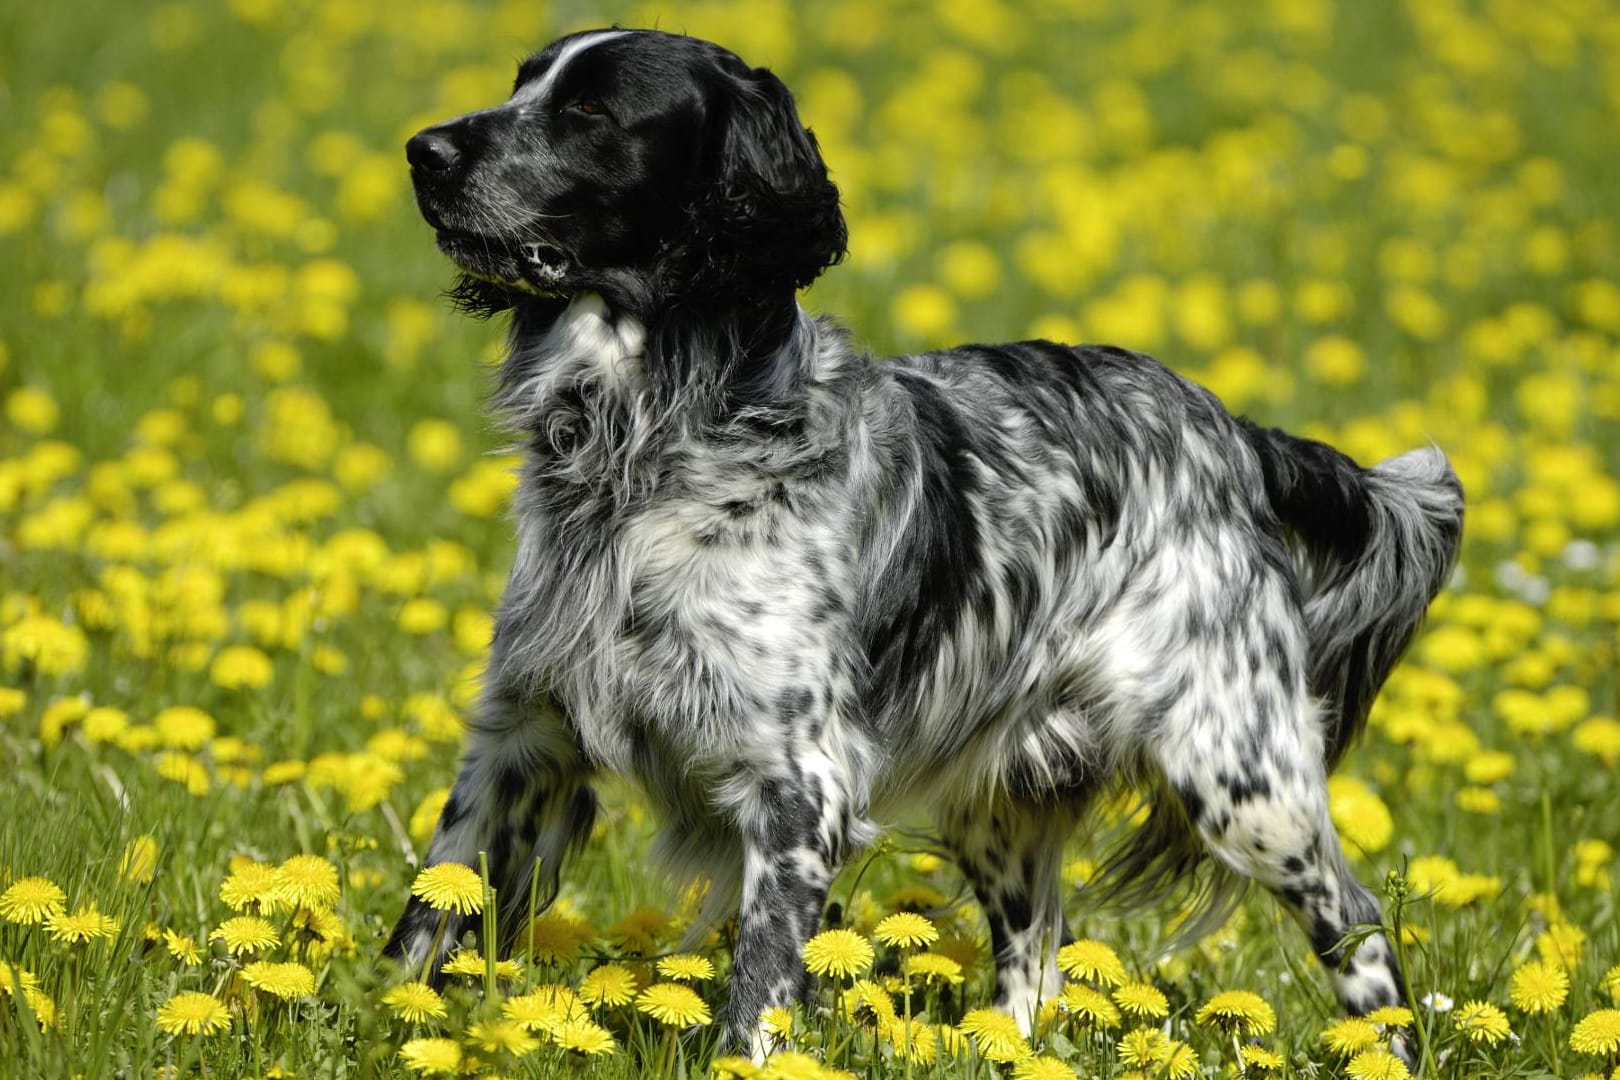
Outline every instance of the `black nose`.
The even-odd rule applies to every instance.
[[[445,136],[431,132],[421,132],[411,138],[406,145],[407,159],[413,167],[432,172],[446,171],[456,164],[460,155],[454,144]]]

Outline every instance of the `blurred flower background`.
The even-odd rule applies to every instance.
[[[1403,1027],[1426,1076],[1620,1076],[1620,942],[1613,877],[1620,822],[1617,626],[1620,622],[1620,63],[1620,7],[1610,0],[1208,0],[984,0],[608,4],[238,0],[97,6],[73,0],[0,12],[0,768],[0,1067],[5,1075],[698,1075],[708,1068],[730,960],[722,927],[699,954],[671,956],[702,891],[672,893],[644,859],[651,823],[635,794],[609,783],[598,837],[514,958],[463,952],[442,991],[374,962],[447,791],[509,550],[511,462],[481,411],[500,328],[455,317],[437,295],[453,278],[413,209],[401,143],[417,128],[504,97],[518,59],[560,32],[613,22],[698,33],[776,70],[795,90],[845,196],[852,252],[805,300],[840,316],[877,352],[1029,336],[1109,342],[1154,353],[1252,417],[1333,441],[1365,464],[1432,439],[1451,455],[1469,490],[1464,562],[1333,786],[1334,817],[1364,879],[1383,885],[1415,991],[1406,1011],[1340,1020],[1302,937],[1261,898],[1193,948],[1163,954],[1175,911],[1106,918],[1086,909],[1087,846],[1074,848],[1070,980],[1028,1040],[989,1010],[988,935],[953,869],[905,835],[883,842],[834,886],[839,926],[806,953],[825,990],[815,1006],[767,1014],[771,1076],[1406,1076],[1388,1041]],[[477,883],[431,879],[446,904],[483,907]],[[720,1057],[718,1074],[752,1076],[752,1062]]]

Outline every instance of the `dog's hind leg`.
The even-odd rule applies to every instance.
[[[1150,749],[1207,849],[1230,869],[1265,886],[1283,902],[1303,926],[1317,955],[1331,972],[1343,1007],[1354,1016],[1404,1002],[1405,986],[1394,951],[1380,927],[1380,908],[1374,896],[1352,876],[1329,814],[1322,725],[1306,691],[1303,634],[1280,581],[1262,582],[1217,630],[1193,638],[1176,692],[1164,709]]]
[[[480,852],[485,854],[497,899],[502,942],[483,942],[485,949],[498,949],[516,938],[526,915],[534,859],[541,860],[540,900],[547,905],[554,895],[561,862],[569,850],[588,836],[597,806],[573,733],[559,710],[549,702],[525,702],[492,691],[472,718],[460,772],[442,811],[426,859],[426,866],[452,862],[478,869]],[[442,914],[412,895],[383,951],[412,968],[420,968],[434,952],[428,974],[436,977],[440,962],[468,928],[483,929],[479,915]]]
[[[1058,949],[1069,940],[1062,907],[1061,874],[1063,847],[1076,822],[1075,808],[1062,801],[1047,802],[999,797],[995,802],[962,808],[940,821],[944,838],[985,913],[991,936],[996,974],[995,1006],[1013,1016],[1026,1036],[1033,1030],[1040,1003],[1061,993],[1064,980],[1055,962]]]

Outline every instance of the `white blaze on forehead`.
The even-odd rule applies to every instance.
[[[613,39],[629,35],[632,31],[618,30],[586,34],[574,39],[561,49],[544,74],[539,78],[531,81],[518,89],[513,100],[524,104],[544,101],[568,64],[582,52]]]

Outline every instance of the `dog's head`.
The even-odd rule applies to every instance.
[[[667,302],[748,304],[792,295],[842,256],[847,238],[837,195],[812,134],[800,123],[790,93],[777,77],[706,41],[651,31],[605,30],[562,37],[521,65],[513,94],[505,103],[428,128],[408,140],[407,155],[421,213],[437,232],[438,245],[485,291],[560,297],[591,289],[636,309]]]

